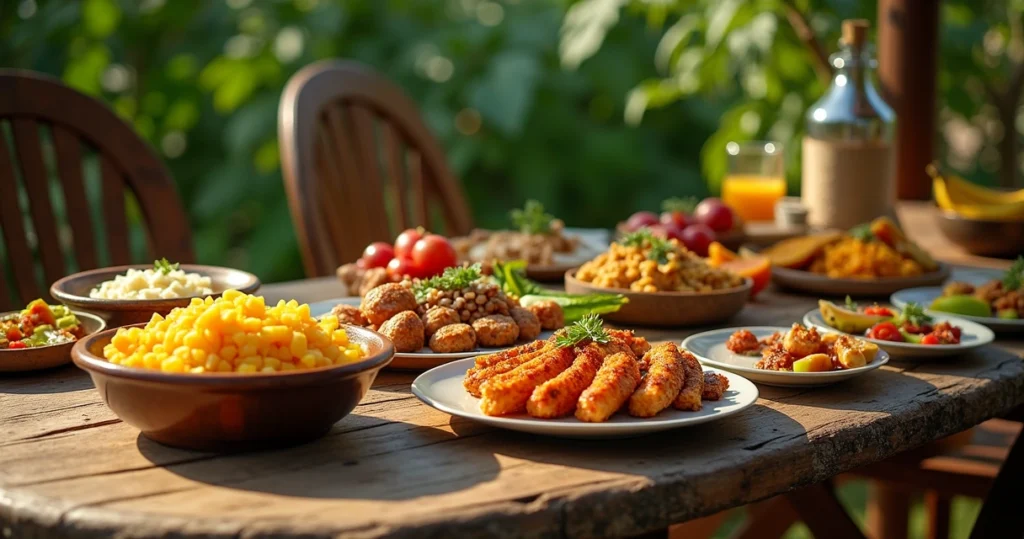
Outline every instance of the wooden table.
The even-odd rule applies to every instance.
[[[776,389],[762,386],[758,404],[741,414],[718,422],[632,440],[579,441],[544,438],[489,428],[439,412],[420,403],[408,390],[413,374],[384,372],[360,405],[320,441],[285,450],[228,456],[177,450],[153,443],[112,415],[84,373],[72,367],[41,374],[0,378],[0,532],[5,537],[155,537],[170,533],[205,537],[350,537],[509,536],[595,537],[637,534],[821,482],[838,474],[963,430],[1024,404],[1024,342],[1000,340],[999,345],[950,361],[914,364],[894,362],[864,377],[823,389]],[[814,299],[768,291],[734,320],[735,325],[788,325],[814,306]],[[330,279],[265,286],[267,299],[292,298],[308,301],[334,297],[341,288]],[[810,487],[803,499],[809,515],[822,515],[837,507],[826,488]],[[693,331],[639,331],[650,338],[679,340]]]

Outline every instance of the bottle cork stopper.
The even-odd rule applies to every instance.
[[[848,19],[843,21],[842,26],[842,41],[848,46],[859,48],[865,44],[870,23],[864,19]]]

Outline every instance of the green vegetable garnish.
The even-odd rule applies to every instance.
[[[858,309],[858,304],[852,300],[851,296],[847,295],[845,299],[845,304],[846,308],[850,310],[855,311]]]
[[[654,235],[649,228],[643,228],[639,230],[628,234],[621,239],[620,243],[628,247],[634,247],[643,248],[646,242],[649,246],[649,250],[647,254],[648,259],[656,261],[661,264],[668,263],[668,254],[675,251],[675,247],[667,240]]]
[[[848,233],[853,238],[866,242],[872,241],[876,239],[874,233],[872,232],[870,224],[861,224],[849,230]]]
[[[1002,285],[1005,290],[1012,291],[1020,289],[1024,284],[1024,256],[1019,256],[1006,273],[1002,280]]]
[[[698,198],[693,196],[681,198],[677,197],[667,199],[662,202],[662,211],[669,212],[675,212],[677,211],[692,214],[698,204]]]
[[[159,272],[166,275],[173,271],[178,270],[180,265],[179,263],[170,263],[166,258],[162,258],[159,260],[154,261],[154,267],[155,271]]]
[[[451,290],[457,290],[465,287],[478,280],[482,277],[482,266],[478,263],[470,266],[466,266],[452,267],[445,269],[441,275],[418,282],[413,288],[414,293],[418,300],[422,300],[430,289]]]
[[[506,294],[519,299],[521,306],[526,307],[539,301],[550,300],[559,304],[563,309],[565,323],[571,323],[581,319],[589,314],[603,314],[618,311],[628,300],[625,296],[618,294],[573,294],[546,289],[525,277],[526,261],[495,262],[493,268],[493,276]]]
[[[523,209],[515,209],[510,212],[510,217],[514,225],[524,234],[546,234],[551,232],[551,224],[555,217],[544,212],[544,207],[538,200],[528,200],[525,204]]]
[[[595,314],[590,314],[561,331],[556,338],[556,345],[563,348],[574,346],[586,339],[590,339],[594,342],[603,343],[607,343],[610,339],[610,337],[603,327],[603,323],[599,317]]]
[[[899,317],[897,317],[900,322],[908,322],[913,325],[918,326],[929,324],[933,321],[933,318],[925,313],[923,307],[916,303],[910,302],[905,305]]]

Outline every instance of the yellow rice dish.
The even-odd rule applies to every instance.
[[[359,345],[350,341],[335,316],[327,315],[319,321],[311,316],[308,305],[281,301],[275,306],[267,308],[262,297],[229,290],[220,298],[193,299],[187,307],[174,309],[165,318],[156,313],[145,327],[120,328],[103,351],[105,358],[112,363],[130,367],[182,373],[268,373],[319,368],[356,362],[366,356],[365,350]]]
[[[868,241],[847,237],[833,244],[824,247],[823,253],[812,262],[810,270],[815,273],[824,274],[832,278],[906,277],[924,274],[922,266],[912,259],[902,256],[891,247],[881,242]]]

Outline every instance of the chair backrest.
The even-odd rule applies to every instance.
[[[280,102],[279,131],[283,172],[291,211],[302,250],[307,276],[332,275],[339,264],[356,260],[368,242],[392,240],[401,229],[418,226],[431,228],[433,207],[439,208],[444,227],[441,231],[450,235],[466,235],[473,225],[460,185],[448,167],[442,150],[423,122],[414,103],[391,82],[359,63],[348,61],[322,61],[306,67],[291,78]]]
[[[187,219],[169,174],[159,158],[127,125],[102,103],[65,86],[53,78],[26,71],[0,70],[0,226],[3,242],[0,257],[0,309],[10,310],[38,297],[48,298],[49,284],[73,271],[143,261],[132,260],[130,238],[134,231],[127,216],[138,206],[149,255],[188,263],[195,259]],[[9,271],[15,290],[8,290],[4,276]],[[36,260],[41,262],[41,272],[37,271]]]

